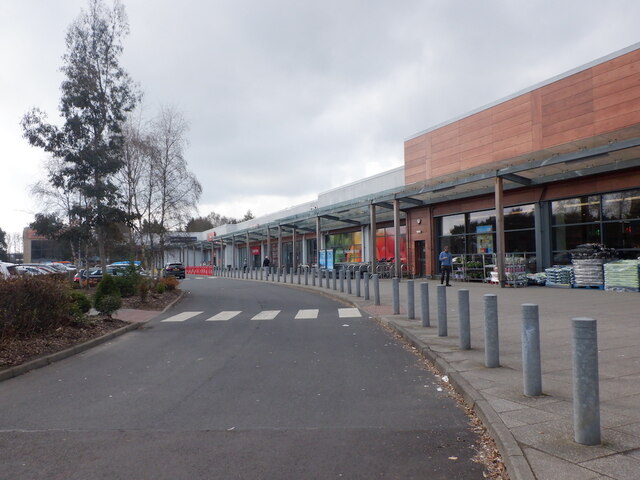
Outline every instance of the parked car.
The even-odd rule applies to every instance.
[[[17,269],[15,264],[6,262],[0,262],[0,277],[8,278],[12,276],[18,275]]]
[[[28,265],[16,265],[16,269],[19,274],[22,275],[31,276],[42,275],[47,274],[42,270],[34,266]]]
[[[185,278],[185,268],[183,264],[179,262],[174,262],[166,264],[163,270],[163,276],[167,277],[168,276],[172,276],[183,279]]]
[[[31,263],[33,264],[24,264],[21,266],[26,267],[32,267],[38,269],[41,273],[46,274],[51,274],[62,273],[49,265],[39,264]]]

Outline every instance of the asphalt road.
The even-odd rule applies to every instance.
[[[467,418],[411,353],[367,316],[318,294],[273,284],[227,279],[186,279],[181,287],[189,292],[179,304],[144,327],[84,353],[0,384],[0,479],[111,479],[375,479],[482,479],[481,467],[471,461],[475,436],[470,432]]]

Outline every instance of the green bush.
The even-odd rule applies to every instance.
[[[167,286],[166,284],[162,282],[158,282],[155,287],[155,289],[156,293],[161,294],[165,293],[166,289],[167,291]]]
[[[138,280],[132,276],[124,275],[126,276],[115,276],[114,279],[116,285],[122,297],[130,297],[136,294],[136,284]]]
[[[98,284],[94,298],[94,306],[101,314],[110,315],[121,306],[121,300],[120,291],[113,276],[106,273]],[[111,307],[115,304],[115,301],[109,299],[103,304],[103,298],[108,297],[116,297],[120,303],[116,309],[109,311]]]
[[[140,298],[140,299],[143,303],[147,301],[148,293],[149,295],[150,286],[150,282],[147,278],[143,278],[141,277],[137,287],[138,289],[138,294]]]
[[[111,294],[105,294],[100,297],[99,301],[95,301],[95,307],[101,315],[105,315],[109,317],[122,306],[122,300],[120,296]]]
[[[4,337],[11,336],[29,337],[36,333],[53,329],[71,324],[75,320],[72,312],[74,308],[70,287],[67,281],[61,281],[44,275],[42,276],[21,276],[10,279],[0,279],[0,336]]]
[[[73,290],[70,295],[74,309],[75,309],[82,314],[88,313],[91,308],[91,301],[87,295],[82,292]]]

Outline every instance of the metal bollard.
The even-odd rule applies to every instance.
[[[522,357],[523,379],[523,387],[524,395],[529,396],[537,396],[542,395],[542,381],[541,370],[540,347],[540,333],[539,324],[538,305],[534,304],[522,304]]]
[[[306,287],[309,283],[309,270],[305,268],[304,273],[304,284]],[[314,283],[315,285],[315,282]]]
[[[458,291],[459,309],[459,346],[461,350],[471,350],[471,345],[470,320],[469,289],[461,289]]]
[[[444,337],[448,336],[447,313],[446,285],[437,285],[437,303],[438,325],[438,336]]]
[[[316,287],[316,281],[317,269],[315,268],[314,267],[311,271],[312,286]]]
[[[364,272],[364,299],[369,301],[370,297],[370,287],[369,289],[370,276],[368,272]]]
[[[351,277],[351,273],[348,271],[346,271],[347,292],[348,294],[352,294],[352,288]]]
[[[361,273],[358,269],[358,271],[354,271],[355,279],[355,295],[358,297],[362,296],[361,295],[361,283],[360,281]]]
[[[332,271],[332,288],[335,292],[337,289],[337,281],[338,271],[334,268]]]
[[[289,271],[290,277],[290,283],[293,284],[294,282],[294,271],[293,267],[290,267]]]
[[[264,280],[264,268],[260,269],[260,279],[261,281]]]
[[[301,283],[301,274],[300,267],[298,267],[297,272],[297,284],[300,285]]]
[[[414,284],[414,280],[407,280],[407,315],[408,319],[415,319],[415,299]]]
[[[485,329],[485,366],[489,368],[495,368],[500,366],[499,353],[498,313],[497,304],[497,294],[484,294],[484,301]]]
[[[393,314],[397,316],[400,312],[399,291],[399,278],[395,276],[392,280],[392,298]]]
[[[577,443],[588,445],[597,445],[601,443],[598,361],[597,332],[597,323],[596,319],[579,317],[572,319],[573,341],[573,405],[574,439]]]
[[[421,282],[420,285],[421,307],[421,321],[422,327],[430,327],[429,297],[428,288],[428,282]]]
[[[379,275],[375,273],[372,277],[373,281],[374,293],[374,304],[376,305],[380,305],[381,303],[380,296],[379,279]]]
[[[343,293],[345,292],[345,272],[344,268],[341,268],[339,271],[339,278],[340,292]]]

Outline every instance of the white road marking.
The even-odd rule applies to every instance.
[[[299,310],[295,317],[295,319],[314,319],[318,317],[319,309],[302,309],[300,310]]]
[[[254,316],[251,320],[272,320],[279,314],[281,310],[265,310]]]
[[[213,316],[206,320],[207,321],[227,321],[231,319],[241,313],[241,311],[223,311]]]
[[[166,319],[162,320],[162,322],[183,322],[190,318],[191,318],[200,314],[204,312],[201,311],[196,311],[198,312],[184,312],[175,315]]]
[[[358,308],[338,308],[339,318],[351,318],[360,317],[362,316]]]

